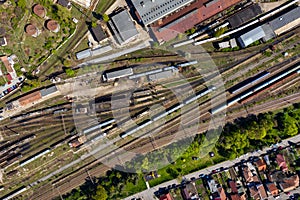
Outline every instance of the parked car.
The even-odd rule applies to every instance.
[[[199,178],[201,178],[205,177],[205,174],[201,174],[200,173]]]

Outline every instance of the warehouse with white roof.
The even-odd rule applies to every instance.
[[[257,41],[265,37],[266,35],[262,27],[260,26],[244,34],[237,38],[237,40],[243,49],[244,48],[248,46],[256,41]]]

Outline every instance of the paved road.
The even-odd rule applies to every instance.
[[[271,147],[267,147],[260,151],[253,153],[249,153],[245,154],[234,160],[229,160],[201,170],[197,171],[184,176],[185,178],[189,179],[193,177],[199,177],[200,174],[206,174],[211,173],[212,170],[217,169],[221,167],[227,167],[232,166],[236,163],[238,163],[243,159],[247,160],[250,156],[259,156],[263,154],[267,153],[268,150],[273,149]],[[126,198],[124,199],[126,200],[130,200],[134,198],[141,198],[141,197],[145,200],[151,200],[155,199],[154,194],[154,192],[159,190],[159,188],[163,188],[169,186],[167,185],[177,184],[179,183],[177,179],[175,179],[161,184],[139,193]],[[300,142],[300,134],[297,135],[291,138],[284,140],[280,143],[277,145],[285,147],[289,146],[288,141],[291,141],[295,143]],[[287,195],[283,193],[280,199],[288,199],[288,195]],[[300,193],[300,187],[296,190],[291,192],[291,194],[294,193]],[[268,198],[270,199],[270,200],[275,198],[272,197]]]

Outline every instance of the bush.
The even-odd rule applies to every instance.
[[[69,68],[68,67],[65,71],[68,77],[74,77],[75,75],[75,71],[73,69]]]
[[[108,15],[107,14],[103,14],[102,17],[102,19],[106,22],[108,22],[110,19]]]

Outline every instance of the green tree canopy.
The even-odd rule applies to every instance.
[[[103,14],[102,17],[105,22],[108,22],[110,19],[108,15],[107,14]]]
[[[96,194],[92,196],[92,199],[95,200],[106,200],[108,197],[107,193],[105,189],[105,188],[100,185],[98,185],[97,188]]]

